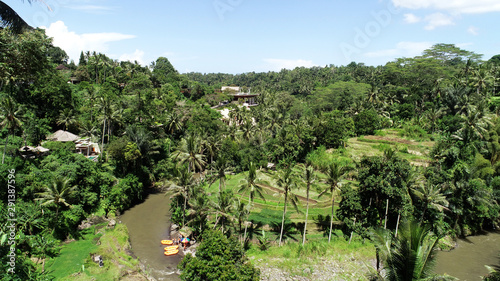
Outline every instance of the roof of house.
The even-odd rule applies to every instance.
[[[35,149],[35,151],[42,152],[47,152],[51,150],[46,148],[45,148],[41,146],[37,146]]]
[[[66,131],[62,130],[58,130],[53,134],[49,136],[48,137],[49,140],[63,142],[72,142],[76,140],[80,139],[80,137],[76,135]]]
[[[42,152],[42,153],[50,151],[50,150],[41,146],[34,147],[30,146],[24,146],[20,148],[19,151],[24,152]]]
[[[222,86],[221,89],[221,91],[228,90],[237,91],[235,92],[240,92],[241,88],[237,86]]]

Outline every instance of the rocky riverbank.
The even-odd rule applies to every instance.
[[[347,257],[343,260],[339,260],[338,257],[326,257],[313,260],[309,259],[297,264],[291,268],[287,266],[278,266],[288,262],[281,258],[274,258],[270,260],[265,260],[261,259],[252,261],[261,271],[261,276],[260,280],[265,281],[326,281],[333,280],[337,281],[342,280],[363,280],[369,271],[368,266],[375,267],[375,260],[360,260],[352,256]]]

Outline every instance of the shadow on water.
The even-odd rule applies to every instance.
[[[460,280],[467,281],[480,281],[482,276],[488,274],[488,269],[484,266],[487,265],[495,269],[500,268],[500,232],[490,232],[457,240],[457,247],[449,252],[438,252],[437,257],[437,262],[435,272],[439,274],[447,274],[456,277]]]
[[[169,238],[170,230],[170,198],[162,193],[154,193],[148,195],[145,201],[124,212],[120,218],[121,222],[125,224],[129,230],[131,247],[133,252],[146,267],[149,274],[157,280],[167,280],[178,281],[180,279],[177,273],[177,266],[183,257],[180,253],[173,256],[165,256],[162,249],[166,246],[161,245],[160,241]]]

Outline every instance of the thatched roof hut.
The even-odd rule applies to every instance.
[[[48,135],[48,139],[52,141],[67,142],[72,142],[77,140],[81,138],[80,137],[76,135],[66,131],[62,130],[58,130],[53,134],[49,136]]]

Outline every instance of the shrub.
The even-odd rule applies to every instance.
[[[379,129],[380,127],[380,119],[376,111],[374,110],[364,110],[366,111],[362,111],[354,117],[355,130],[357,135],[370,135],[374,134],[375,130]]]
[[[114,185],[111,189],[109,197],[109,202],[110,208],[121,212],[122,211],[132,206],[132,204],[142,199],[143,188],[143,184],[139,180],[137,176],[130,174],[128,174],[125,178],[120,180],[118,184]]]
[[[427,133],[424,129],[417,125],[404,125],[403,128],[403,130],[399,132],[399,135],[403,137],[408,137],[414,139],[426,139],[428,138],[428,134]]]
[[[188,255],[184,259],[178,266],[182,271],[181,280],[199,281],[222,280],[236,280],[240,281],[247,280],[252,280],[259,281],[260,272],[248,262],[243,249],[239,242],[232,237],[228,238],[219,231],[211,230],[203,233],[202,241],[198,249],[195,257]]]

